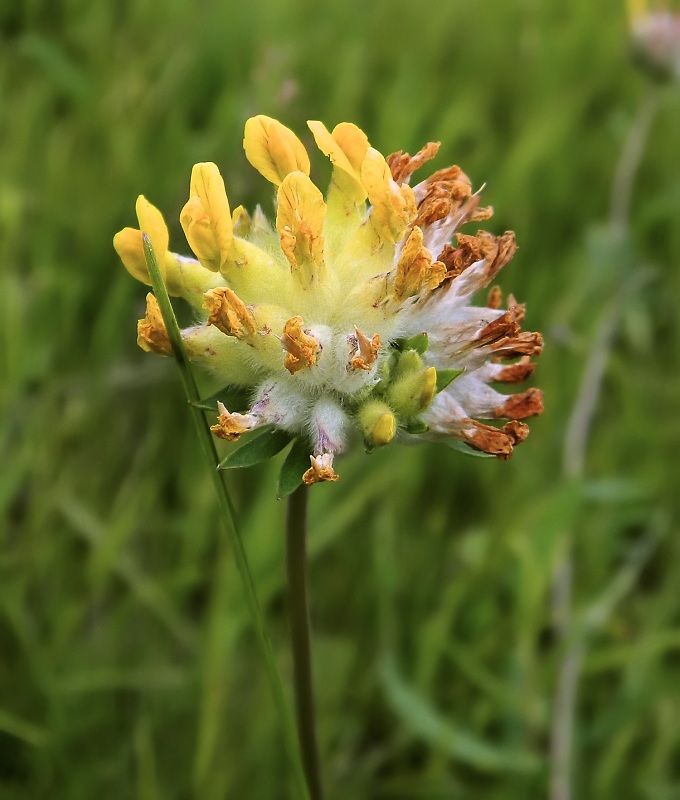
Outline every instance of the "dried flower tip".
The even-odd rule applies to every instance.
[[[492,287],[489,293],[487,301],[487,307],[495,310],[499,310],[502,306],[502,292],[500,287],[497,285]]]
[[[377,333],[370,339],[355,326],[356,340],[356,348],[352,356],[350,363],[351,368],[357,370],[369,370],[376,360],[380,349],[380,337]]]
[[[256,330],[255,320],[243,302],[233,290],[222,287],[218,287],[205,293],[204,307],[210,313],[206,324],[213,325],[225,334],[240,339],[244,339],[255,334]]]
[[[317,355],[320,350],[320,344],[315,338],[302,329],[303,321],[302,317],[296,316],[289,319],[285,324],[281,344],[287,354],[284,359],[284,366],[292,375],[301,369],[315,365],[317,361]]]
[[[530,361],[530,356],[524,356],[520,361],[514,364],[504,365],[494,377],[495,381],[507,383],[520,383],[532,376],[535,369],[535,364]]]
[[[137,343],[145,352],[153,352],[160,355],[169,356],[173,354],[172,348],[166,327],[156,298],[152,293],[148,293],[146,299],[146,314],[144,318],[139,320],[137,328],[138,335]]]
[[[510,396],[505,403],[494,411],[494,415],[498,418],[503,418],[515,420],[515,421],[542,414],[544,409],[543,402],[543,398],[541,390],[535,388],[531,388],[522,393]]]
[[[333,482],[338,480],[338,476],[333,469],[333,453],[326,453],[319,455],[310,455],[311,466],[303,475],[302,479],[305,485],[311,485],[315,483],[327,481]]]
[[[210,429],[218,438],[230,441],[235,441],[244,433],[256,427],[259,423],[259,419],[253,414],[248,414],[230,413],[222,402],[218,402],[218,424],[212,425]]]
[[[396,183],[400,184],[405,182],[408,183],[412,174],[424,164],[434,158],[438,153],[441,143],[439,142],[430,142],[413,156],[408,153],[401,151],[390,154],[386,159],[391,171],[393,179]]]

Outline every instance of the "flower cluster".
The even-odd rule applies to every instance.
[[[114,245],[128,271],[141,282],[151,284],[142,248],[142,231],[150,235],[170,294],[185,298],[196,310],[197,324],[181,332],[188,357],[220,378],[225,385],[247,387],[251,400],[248,408],[228,408],[221,403],[213,433],[230,441],[260,426],[273,426],[308,439],[311,465],[303,477],[306,484],[337,479],[333,460],[358,433],[369,449],[395,441],[451,441],[505,459],[529,433],[524,419],[543,411],[541,392],[532,388],[517,394],[504,394],[491,385],[522,383],[534,372],[530,359],[542,350],[541,335],[519,330],[525,308],[510,295],[504,310],[499,287],[490,290],[486,307],[471,305],[472,296],[489,285],[516,252],[515,234],[460,233],[463,224],[489,219],[493,209],[483,207],[466,174],[457,166],[441,169],[411,188],[411,176],[437,153],[439,145],[431,142],[413,156],[401,151],[384,158],[356,125],[343,122],[330,131],[318,120],[307,123],[317,146],[332,161],[332,178],[326,199],[310,178],[310,159],[299,137],[276,120],[260,115],[246,122],[244,144],[247,159],[276,189],[276,218],[273,226],[258,207],[251,217],[241,205],[231,212],[221,174],[213,163],[198,163],[192,170],[189,199],[179,216],[195,260],[168,251],[168,232],[161,213],[142,197],[137,200],[138,229],[126,228],[115,236]],[[148,294],[146,317],[138,323],[138,344],[145,350],[168,356],[172,352],[156,299]],[[506,419],[502,427],[487,423]]]
[[[661,81],[675,80],[680,82],[680,14],[663,8],[648,10],[646,0],[629,0],[630,12],[630,27],[634,53],[639,64],[646,72],[654,78]]]

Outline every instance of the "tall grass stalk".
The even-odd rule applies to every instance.
[[[583,371],[577,395],[566,428],[562,468],[565,481],[577,481],[584,477],[590,430],[599,399],[606,370],[618,329],[626,297],[633,288],[639,285],[641,276],[617,273],[618,289],[612,292],[613,300],[603,307],[592,349]],[[551,800],[569,800],[572,796],[573,761],[573,738],[579,682],[586,648],[583,636],[574,636],[566,648],[558,670],[551,737]],[[620,155],[612,185],[608,235],[610,248],[618,252],[629,234],[631,202],[635,180],[659,106],[659,88],[648,84],[644,93]],[[553,583],[553,617],[556,632],[564,644],[568,640],[572,625],[572,602],[574,571],[573,554],[573,532],[567,532],[561,559],[557,566]]]

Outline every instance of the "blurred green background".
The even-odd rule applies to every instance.
[[[164,1],[11,0],[0,5],[0,792],[2,800],[284,799],[289,789],[280,732],[213,496],[173,363],[141,353],[134,341],[146,291],[123,270],[111,246],[112,233],[135,222],[133,204],[140,191],[166,213],[175,250],[186,248],[177,219],[195,161],[217,161],[234,205],[271,207],[271,188],[246,162],[241,146],[244,120],[257,112],[277,117],[311,142],[304,120],[355,121],[383,153],[443,141],[435,167],[459,162],[497,210],[489,230],[515,229],[521,249],[500,283],[528,305],[527,329],[543,330],[547,343],[533,382],[545,390],[546,411],[510,462],[470,458],[435,446],[347,456],[340,463],[341,482],[312,490],[311,566],[321,746],[329,798],[498,800],[545,797],[561,770],[550,763],[551,729],[575,722],[570,772],[574,798],[671,800],[680,797],[680,544],[678,525],[680,225],[680,86],[662,90],[632,197],[631,224],[617,239],[608,225],[611,188],[625,142],[652,90],[630,61],[625,8],[620,0],[444,0],[436,4],[342,0]],[[289,674],[281,531],[285,508],[273,491],[279,461],[229,476],[282,671]],[[605,369],[587,442],[585,468],[564,472],[570,419],[594,347]],[[571,564],[574,583],[570,619],[555,621],[551,587]]]

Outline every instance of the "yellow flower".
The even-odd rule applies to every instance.
[[[277,188],[277,213],[272,225],[258,208],[252,217],[240,206],[231,214],[224,182],[214,163],[197,164],[192,171],[189,198],[181,213],[181,224],[197,259],[187,259],[169,252],[167,229],[160,213],[142,197],[136,204],[140,230],[127,228],[115,236],[114,245],[130,274],[145,283],[150,283],[141,248],[141,229],[149,233],[164,270],[170,293],[187,298],[200,316],[198,324],[182,332],[189,358],[221,378],[226,386],[237,385],[251,389],[251,407],[229,410],[220,402],[218,421],[211,429],[219,437],[233,440],[258,426],[271,425],[308,439],[311,465],[302,478],[306,484],[337,480],[333,459],[358,434],[369,449],[398,441],[453,441],[505,459],[529,432],[523,420],[542,411],[541,392],[535,389],[507,395],[492,386],[523,382],[534,372],[530,358],[542,350],[541,334],[520,332],[524,309],[511,296],[504,311],[499,288],[492,288],[486,308],[470,304],[473,296],[491,283],[517,250],[513,234],[462,233],[463,225],[490,218],[493,210],[481,207],[469,179],[458,166],[441,169],[411,188],[411,175],[438,154],[439,144],[430,142],[414,156],[401,152],[383,157],[356,126],[343,122],[330,131],[319,120],[307,123],[317,145],[333,166],[331,184],[325,197],[310,178],[310,159],[299,137],[276,120],[259,115],[246,122],[244,146],[248,161]],[[165,355],[171,351],[152,296],[145,319],[139,322],[139,346]],[[502,427],[488,423],[507,419]]]

